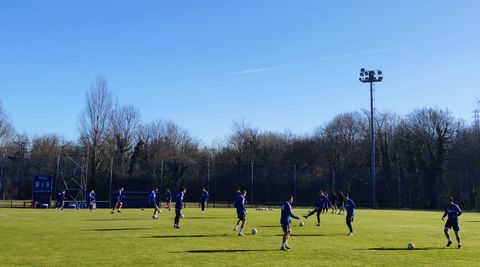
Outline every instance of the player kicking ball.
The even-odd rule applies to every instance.
[[[460,208],[457,204],[453,203],[453,197],[450,196],[446,198],[447,200],[447,204],[444,215],[442,216],[442,220],[444,220],[448,215],[447,221],[445,225],[444,232],[446,237],[448,241],[446,246],[449,247],[452,243],[449,233],[449,229],[452,228],[456,236],[456,238],[458,245],[458,249],[462,248],[461,241],[459,234],[460,229],[459,228],[458,218],[462,213],[461,209]]]
[[[292,213],[292,210],[291,205],[293,202],[293,197],[292,195],[288,195],[286,200],[282,207],[281,212],[281,218],[280,222],[284,233],[283,235],[282,242],[281,250],[286,251],[290,249],[288,245],[288,241],[291,234],[290,222],[290,217],[292,217],[298,220],[300,219],[300,218]]]
[[[237,211],[237,216],[238,218],[236,226],[234,227],[234,231],[236,231],[240,223],[241,222],[242,222],[238,236],[244,237],[243,230],[244,229],[246,222],[246,214],[247,212],[245,206],[245,202],[247,191],[243,191],[243,193],[241,193],[239,189],[235,195],[235,199],[234,206]]]
[[[158,187],[157,187],[153,190],[152,190],[149,196],[149,205],[154,208],[153,214],[152,215],[152,219],[157,220],[158,218],[158,214],[160,211],[160,209],[157,201]]]

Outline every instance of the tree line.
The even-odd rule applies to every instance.
[[[363,205],[368,205],[370,200],[370,184],[369,113],[364,111],[347,112],[339,114],[309,134],[297,135],[288,131],[280,132],[263,131],[250,125],[244,121],[233,122],[231,132],[222,139],[208,146],[203,145],[190,132],[171,121],[158,120],[146,123],[142,122],[139,109],[131,105],[120,105],[116,102],[105,78],[98,78],[87,92],[85,104],[78,121],[79,140],[66,140],[54,134],[32,137],[16,133],[4,110],[0,107],[0,194],[3,199],[27,199],[31,197],[33,175],[51,175],[57,178],[64,174],[59,168],[59,154],[82,160],[88,189],[95,189],[100,199],[108,199],[111,178],[114,187],[125,186],[126,190],[148,190],[157,185],[175,191],[181,185],[188,185],[187,200],[198,201],[201,187],[209,188],[212,201],[231,201],[234,188],[238,186],[249,191],[249,200],[259,203],[278,202],[288,193],[295,193],[297,202],[309,203],[315,199],[317,192],[321,189],[331,192],[347,192]],[[380,207],[437,209],[443,206],[445,196],[451,195],[466,208],[480,208],[480,134],[478,118],[471,124],[456,118],[447,109],[431,108],[420,108],[404,116],[388,112],[376,112],[374,117],[377,170],[377,199]]]

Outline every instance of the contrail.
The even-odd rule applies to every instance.
[[[369,54],[386,51],[391,50],[396,48],[398,47],[389,47],[387,48],[383,48],[371,50],[355,52],[338,55],[326,57],[311,61],[310,63],[315,63],[329,60],[348,57],[360,55]],[[251,73],[269,71],[271,70],[283,68],[295,65],[299,65],[298,63],[296,64],[287,64],[271,66],[253,69],[246,70],[235,72],[230,73],[227,75],[231,76],[236,75],[241,75]]]

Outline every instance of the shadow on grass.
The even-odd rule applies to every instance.
[[[144,238],[157,238],[161,239],[176,238],[200,238],[217,237],[223,237],[230,236],[232,235],[222,234],[216,234],[206,235],[202,235],[198,234],[200,235],[162,235],[143,237]]]
[[[377,248],[359,249],[355,249],[358,250],[367,250],[384,251],[406,251],[410,249],[406,248],[393,248],[383,247],[379,247]],[[413,250],[437,250],[448,249],[445,247],[421,247],[412,249]]]
[[[290,235],[293,237],[317,237],[334,236],[347,236],[344,234],[294,234],[296,233]],[[283,236],[283,234],[276,234],[278,235],[273,235],[276,236]]]
[[[480,220],[471,220],[467,221],[463,221],[465,222],[478,223],[480,223]]]
[[[156,229],[154,228],[101,228],[97,229],[90,229],[85,231],[126,231],[139,230]]]
[[[193,219],[227,219],[230,217],[209,217],[205,216],[205,217],[200,216],[196,216],[188,217],[190,216],[185,216],[185,218],[183,218],[184,220]]]
[[[98,219],[94,219],[88,220],[86,221],[90,221],[95,222],[96,221],[100,222],[105,221],[105,222],[110,221],[120,221],[118,220],[125,221],[133,221],[148,220],[152,220],[147,218],[149,217],[145,218],[112,218]]]
[[[234,253],[253,252],[259,252],[272,251],[276,251],[278,250],[273,250],[263,249],[265,250],[259,249],[234,249],[230,250],[224,249],[215,249],[211,250],[191,250],[176,252],[170,252],[173,253]]]

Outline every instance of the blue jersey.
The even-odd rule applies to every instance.
[[[296,219],[298,219],[300,218],[292,213],[291,205],[287,200],[283,205],[281,211],[281,216],[280,223],[284,225],[289,224],[290,222],[290,217],[292,217]]]
[[[157,203],[156,197],[156,193],[154,189],[150,194],[149,199],[149,204],[156,205]]]
[[[167,191],[165,194],[165,198],[167,202],[171,202],[172,200],[172,196],[171,192]]]
[[[62,201],[66,200],[65,199],[65,192],[63,191],[59,193],[59,199]]]
[[[117,202],[121,202],[122,198],[124,198],[124,196],[122,194],[123,191],[119,190],[117,193]]]
[[[176,209],[182,209],[184,204],[183,199],[184,201],[184,192],[179,192],[176,197]]]
[[[236,211],[245,211],[245,196],[244,198],[243,194],[237,194],[235,197],[234,207],[238,210]]]
[[[448,216],[448,220],[458,221],[458,215],[459,217],[462,213],[462,212],[460,208],[457,204],[451,203],[452,204],[448,204],[445,210],[443,217]]]
[[[94,192],[90,192],[89,195],[89,200],[91,201],[95,201],[96,199],[96,194]]]
[[[208,200],[209,196],[208,192],[206,191],[202,191],[201,199],[200,197],[201,202],[206,202]]]
[[[356,206],[352,199],[348,199],[344,201],[344,206],[347,212],[347,216],[353,216],[354,214],[354,209]]]
[[[323,195],[321,195],[316,203],[315,202],[315,207],[318,208],[322,209],[327,206],[330,205],[331,205],[331,203],[328,198],[327,196]]]

